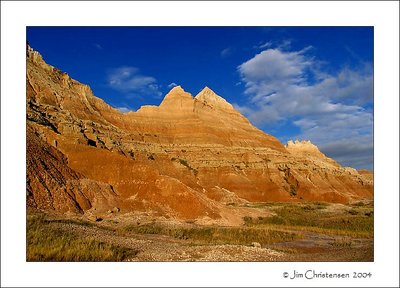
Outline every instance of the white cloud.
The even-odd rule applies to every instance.
[[[328,155],[336,160],[344,166],[358,167],[373,170],[373,165],[372,167],[373,159],[373,144],[372,137],[370,136],[347,138],[349,139],[343,139],[326,144],[321,146],[320,148],[322,152]]]
[[[305,81],[303,72],[313,63],[308,58],[303,55],[304,51],[294,52],[283,52],[277,49],[268,49],[258,54],[254,57],[241,65],[238,68],[243,80],[246,84],[246,93],[257,97],[255,100],[280,90],[286,89],[290,85],[296,85]]]
[[[108,85],[112,88],[119,91],[126,93],[132,93],[132,92],[142,95],[149,95],[155,97],[159,97],[163,94],[159,90],[160,88],[155,78],[150,76],[146,76],[139,73],[139,69],[135,67],[124,66],[111,70],[107,78]]]
[[[239,104],[235,103],[232,104],[235,109],[241,113],[245,115],[253,114],[254,112],[250,107],[244,106],[240,106]]]
[[[177,86],[179,85],[174,82],[171,83],[166,87],[171,88],[172,88],[176,86]]]
[[[335,151],[339,153],[333,154],[341,159],[349,155],[340,156],[340,146],[337,141],[344,139],[351,139],[355,144],[360,139],[370,139],[369,148],[363,150],[366,154],[358,158],[369,159],[372,154],[372,128],[373,122],[372,115],[373,87],[372,70],[369,64],[356,70],[345,68],[333,75],[323,72],[319,61],[308,55],[312,47],[308,47],[300,51],[284,51],[280,49],[269,49],[261,52],[237,67],[245,86],[245,94],[250,100],[248,107],[240,107],[240,111],[247,115],[252,122],[260,126],[272,126],[282,122],[291,124],[299,127],[301,131],[295,138],[304,139],[309,139],[318,145],[324,147],[328,153]],[[353,159],[353,163],[361,163],[361,160]]]

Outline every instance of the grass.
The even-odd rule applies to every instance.
[[[248,207],[264,208],[276,214],[271,217],[253,217],[247,216],[243,218],[245,225],[240,227],[200,226],[189,221],[183,226],[170,226],[158,223],[153,223],[138,225],[129,225],[117,228],[116,232],[122,236],[130,237],[134,234],[147,234],[164,235],[182,240],[189,245],[219,245],[223,244],[244,245],[250,245],[254,242],[258,242],[263,246],[280,242],[289,242],[307,237],[303,231],[342,236],[335,239],[331,244],[334,248],[352,248],[352,239],[357,237],[368,238],[373,238],[373,204],[363,203],[357,203],[336,210],[327,203],[319,202],[306,202],[304,203],[253,203],[244,205]],[[44,214],[34,213],[28,213],[27,222],[27,261],[122,261],[137,254],[137,251],[123,247],[116,246],[103,242],[98,239],[82,237],[72,232],[64,232],[58,229],[59,225],[69,224],[92,228],[111,229],[105,226],[96,224],[88,221],[76,219],[51,219]]]
[[[122,261],[128,257],[133,256],[138,252],[131,249],[114,246],[97,240],[92,238],[79,238],[73,234],[60,231],[53,227],[50,221],[42,214],[28,215],[27,218],[27,249],[26,254],[27,261]],[[82,225],[89,225],[85,222],[72,220],[75,224]],[[67,221],[70,223],[71,219]]]
[[[61,223],[78,225],[88,227],[92,227],[96,226],[96,225],[88,221],[79,219],[45,219],[45,216],[41,214],[43,219],[43,224],[46,223]],[[37,217],[39,217],[38,215]]]
[[[302,209],[308,210],[323,209],[327,208],[330,204],[325,202],[314,201],[312,202],[299,203],[297,202],[261,202],[247,203],[243,205],[243,207],[258,208],[273,208],[273,209],[281,207],[294,206],[302,207]]]
[[[171,236],[177,239],[189,240],[194,242],[197,244],[223,244],[246,245],[251,245],[252,242],[257,242],[262,245],[285,241],[292,241],[301,237],[299,234],[295,233],[257,227],[214,227],[206,227],[196,226],[187,228],[179,227],[174,227],[172,228],[159,225],[153,225],[147,224],[142,226],[130,225],[125,227],[124,231],[128,233],[143,234],[154,234]]]
[[[247,226],[257,226],[261,225],[268,226],[274,226],[296,228],[300,228],[304,230],[311,230],[321,232],[326,231],[330,233],[337,232],[337,234],[346,234],[364,237],[373,237],[373,213],[372,208],[361,205],[355,205],[350,207],[350,209],[344,211],[326,212],[322,210],[329,205],[321,203],[309,203],[305,204],[295,203],[283,205],[280,204],[275,207],[271,206],[276,215],[269,217],[264,217],[252,218],[247,216],[242,218]]]
[[[371,201],[365,202],[361,201],[357,201],[359,202],[356,202],[352,204],[351,205],[351,206],[356,207],[364,207],[373,208],[373,202]]]

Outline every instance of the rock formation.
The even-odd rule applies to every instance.
[[[41,55],[28,46],[27,58],[27,205],[41,209],[49,209],[61,212],[84,213],[97,213],[118,207],[122,212],[147,211],[169,217],[188,219],[203,217],[216,218],[222,217],[227,206],[249,202],[318,200],[343,203],[359,199],[371,199],[373,195],[373,179],[364,173],[360,173],[353,169],[343,167],[320,152],[316,146],[309,142],[289,142],[285,147],[274,137],[256,128],[228,102],[207,87],[194,97],[179,86],[173,88],[165,97],[159,106],[143,106],[136,112],[122,113],[95,96],[89,87],[71,78],[65,73],[45,63]]]

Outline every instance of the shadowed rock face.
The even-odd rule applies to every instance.
[[[158,214],[185,219],[203,217],[218,218],[226,214],[226,204],[243,203],[250,201],[285,201],[318,200],[344,203],[355,199],[373,198],[373,180],[370,176],[350,168],[344,168],[320,152],[316,146],[309,142],[291,142],[285,147],[275,137],[266,134],[255,127],[229,103],[206,86],[195,98],[179,86],[172,88],[159,106],[143,106],[136,112],[121,113],[93,95],[89,87],[72,79],[68,75],[45,63],[39,53],[27,48],[27,205],[42,209],[79,213],[101,211],[118,206],[122,212],[137,211],[151,211]]]

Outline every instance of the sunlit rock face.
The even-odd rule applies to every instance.
[[[194,97],[179,86],[173,88],[165,97],[159,106],[144,106],[135,112],[123,113],[94,96],[89,86],[82,84],[45,62],[39,53],[28,47],[27,52],[27,205],[41,209],[75,213],[99,213],[118,207],[122,212],[149,211],[156,214],[183,219],[207,217],[216,219],[227,216],[227,205],[237,205],[250,202],[313,200],[346,203],[357,199],[373,199],[373,177],[367,172],[360,173],[354,169],[342,167],[319,151],[318,147],[307,141],[290,142],[285,146],[274,137],[256,128],[227,101],[207,87]]]

